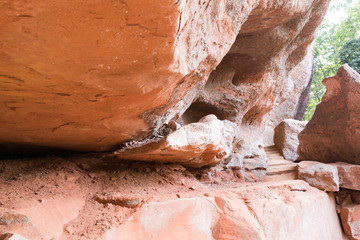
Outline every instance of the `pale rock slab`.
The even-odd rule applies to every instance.
[[[212,166],[219,163],[232,152],[232,144],[234,136],[233,125],[228,121],[221,121],[214,115],[209,115],[199,120],[199,122],[186,125],[171,133],[164,139],[138,147],[131,147],[127,149],[117,151],[115,154],[118,158],[147,161],[168,162],[175,162],[186,166],[193,167]]]
[[[206,240],[219,239],[227,239],[242,240],[246,239],[257,240],[268,240],[272,239],[281,240],[336,239],[341,239],[342,233],[338,217],[335,210],[335,202],[333,196],[310,186],[304,181],[295,180],[251,186],[246,188],[233,189],[225,191],[216,192],[203,196],[164,200],[151,202],[143,205],[138,210],[128,221],[121,225],[107,230],[102,239],[137,240],[143,239],[156,240],[171,239],[175,240],[192,239]]]
[[[228,158],[224,160],[224,163],[227,168],[237,169],[242,171],[242,174],[247,181],[259,181],[265,176],[268,165],[268,158],[265,152],[262,139],[260,138],[261,134],[259,130],[253,127],[242,125],[238,129],[234,139],[233,152]]]
[[[216,224],[219,218],[219,214],[215,206],[209,201],[203,198],[196,197],[192,198],[189,198],[173,200],[167,200],[160,202],[152,202],[143,206],[129,221],[118,228],[114,228],[106,232],[103,238],[105,240],[117,239],[120,240],[140,240],[144,239],[153,240],[165,240],[172,239],[176,240],[185,239],[197,239],[201,240],[212,239],[212,231]]]
[[[321,190],[332,192],[339,190],[339,178],[338,171],[336,167],[331,165],[312,161],[303,161],[298,164],[298,177],[303,180],[307,182],[312,186],[320,189]]]
[[[32,200],[25,203],[17,209],[19,213],[26,215],[30,222],[39,232],[44,238],[50,239],[60,237],[63,231],[64,225],[77,217],[85,202],[84,198],[77,196],[71,197],[60,197],[52,199],[51,198],[41,199],[40,201]],[[34,238],[31,236],[29,237],[32,239]]]
[[[299,156],[297,152],[299,144],[298,136],[300,132],[304,129],[307,123],[307,122],[303,121],[300,121],[292,119],[286,119],[283,121],[277,126],[276,127],[274,131],[274,141],[275,145],[279,150],[285,159],[294,161],[298,159]]]

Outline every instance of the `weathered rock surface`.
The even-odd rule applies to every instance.
[[[141,207],[135,215],[120,227],[110,229],[104,234],[104,239],[157,239],[161,240],[170,238],[175,240],[179,239],[249,239],[260,240],[277,239],[281,240],[294,239],[300,240],[304,239],[341,239],[341,230],[336,213],[333,199],[325,193],[310,187],[301,180],[269,186],[261,186],[250,189],[246,188],[235,191],[223,191],[221,195],[213,194],[207,197],[195,197],[157,202],[152,202]]]
[[[299,158],[307,160],[315,160],[323,162],[346,162],[354,164],[360,164],[360,75],[346,64],[339,68],[336,76],[324,79],[322,83],[326,86],[327,91],[322,99],[322,101],[317,107],[314,115],[305,128],[299,135]]]
[[[281,9],[276,13],[276,17],[264,13],[263,5],[255,9],[256,16],[250,16],[246,22],[242,26],[241,30],[229,52],[224,58],[215,71],[212,72],[202,92],[193,106],[195,111],[196,107],[202,111],[207,108],[214,111],[217,110],[219,115],[228,119],[235,119],[242,123],[258,126],[262,125],[268,114],[275,106],[285,100],[294,89],[294,84],[289,76],[289,71],[295,67],[305,57],[309,44],[313,40],[312,36],[308,34],[308,31],[316,28],[317,24],[316,22],[320,15],[314,11],[310,11],[292,18],[280,17],[285,8]],[[309,3],[302,2],[296,11],[303,12],[302,8]],[[325,6],[325,2],[312,2],[320,8]],[[261,21],[263,27],[257,24],[256,21]]]
[[[294,161],[298,159],[299,156],[297,152],[299,144],[298,136],[301,131],[305,128],[307,122],[303,121],[300,121],[292,119],[287,119],[283,121],[277,126],[276,127],[274,131],[274,141],[275,145],[279,150],[284,157],[285,159]]]
[[[328,4],[328,0],[286,1],[255,0],[239,1],[217,0],[208,3],[204,1],[115,1],[103,0],[91,3],[75,0],[65,4],[42,0],[30,1],[18,1],[6,0],[1,2],[0,15],[0,75],[1,115],[0,141],[3,151],[14,144],[43,146],[84,151],[99,151],[116,149],[119,144],[131,140],[139,140],[158,135],[162,126],[180,117],[197,97],[198,101],[189,110],[200,109],[205,113],[193,122],[210,113],[216,113],[220,119],[238,118],[239,122],[258,125],[281,97],[282,90],[287,83],[289,71],[301,61],[314,37],[314,31],[321,21]],[[208,75],[222,61],[208,82]]]
[[[303,61],[298,64],[295,68],[290,71],[289,76],[286,87],[284,87],[281,94],[281,98],[278,98],[276,105],[278,105],[273,109],[272,109],[267,120],[265,121],[264,144],[268,146],[274,145],[274,131],[275,127],[279,124],[285,119],[291,119],[302,120],[304,114],[306,109],[310,92],[310,88],[312,80],[313,58],[313,51],[310,49],[307,54]]]
[[[351,240],[359,240],[360,238],[360,205],[350,204],[352,205],[346,205],[342,206],[342,208],[340,214],[342,224],[345,232],[350,239]]]
[[[232,152],[232,144],[234,137],[234,131],[232,122],[218,120],[215,115],[209,115],[199,120],[199,122],[186,125],[171,133],[164,139],[149,143],[145,145],[135,146],[130,146],[122,150],[117,151],[115,154],[118,158],[148,161],[169,162],[175,162],[192,167],[198,167],[215,165],[220,162]]]
[[[322,163],[311,161],[303,161],[298,164],[298,177],[306,181],[312,186],[320,189],[326,191],[334,192],[335,191],[339,191],[339,177],[337,168],[334,166]]]
[[[242,176],[248,181],[259,181],[264,177],[266,173],[266,169],[268,165],[268,158],[265,152],[263,147],[263,143],[261,136],[259,129],[249,126],[242,124],[237,130],[235,135],[233,147],[233,151],[223,162],[226,168],[236,169],[241,170]]]
[[[30,223],[33,225],[32,228],[37,230],[43,236],[48,239],[57,238],[62,234],[64,225],[77,217],[82,207],[84,206],[85,202],[83,198],[75,196],[65,197],[41,199],[37,201],[33,200],[27,202],[18,207],[18,212],[22,213],[28,217]]]
[[[337,167],[339,176],[340,183],[340,187],[348,189],[356,190],[360,190],[360,167],[359,165],[355,165],[342,162],[341,162],[330,164]]]
[[[219,213],[217,212],[216,205],[203,198],[184,198],[186,199],[169,200],[161,202],[153,202],[145,205],[141,209],[130,221],[122,225],[121,227],[112,229],[106,232],[103,240],[117,239],[121,240],[130,239],[138,240],[143,239],[154,239],[163,240],[171,238],[172,239],[212,239],[212,231],[217,223],[219,218]]]
[[[215,184],[202,184],[196,173],[200,169],[188,170],[179,165],[126,161],[114,161],[114,159],[105,159],[96,155],[76,156],[65,158],[51,157],[32,159],[25,161],[14,160],[0,161],[0,187],[1,212],[9,212],[26,215],[30,222],[21,220],[7,225],[0,225],[0,235],[9,232],[20,234],[30,240],[49,239],[63,240],[130,239],[258,239],[264,240],[275,239],[283,240],[341,239],[341,228],[335,208],[334,197],[309,185],[306,181],[298,180],[247,183],[228,181],[220,181]],[[21,174],[23,178],[14,178],[14,173]],[[88,163],[87,168],[81,163]]]

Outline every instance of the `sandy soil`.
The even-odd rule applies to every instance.
[[[219,189],[244,185],[242,177],[238,174],[220,169],[212,168],[209,173],[209,169],[189,170],[180,165],[136,162],[125,162],[106,155],[77,155],[64,158],[53,156],[31,159],[0,160],[0,212],[7,213],[11,210],[18,218],[25,215],[31,218],[12,224],[0,225],[0,233],[4,233],[10,230],[16,231],[19,227],[24,229],[24,223],[29,230],[21,230],[23,234],[37,238],[44,235],[51,237],[55,231],[65,239],[97,239],[109,228],[120,225],[132,215],[136,207],[146,202],[157,200],[190,196],[202,194],[208,194]],[[212,184],[207,184],[198,180],[209,175],[213,174]],[[42,211],[48,211],[49,219],[38,219]],[[58,216],[52,216],[54,209],[61,212],[65,211],[62,218]],[[71,207],[66,214],[68,206],[60,206],[62,202],[67,202]],[[35,227],[41,231],[35,230],[27,225]]]

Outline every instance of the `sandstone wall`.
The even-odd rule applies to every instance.
[[[240,123],[260,125],[272,109],[284,99],[282,93],[289,81],[288,72],[301,61],[314,37],[314,31],[321,21],[328,4],[327,0],[286,1],[274,0],[262,1],[258,0],[238,1],[226,0],[204,1],[115,1],[105,0],[90,2],[76,0],[68,2],[37,0],[5,0],[0,3],[0,93],[1,97],[0,112],[0,143],[3,148],[11,144],[17,144],[87,151],[101,151],[115,149],[123,142],[158,136],[160,127],[172,120],[177,120],[187,109],[196,110],[196,104],[189,108],[195,98],[207,114],[214,113],[220,118],[236,120]]]

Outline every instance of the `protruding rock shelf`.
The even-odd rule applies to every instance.
[[[309,79],[296,77],[300,82],[294,89],[294,75],[290,73],[304,58],[314,37],[314,33],[326,11],[329,0],[285,1],[261,0],[231,1],[226,0],[210,1],[164,1],[144,1],[134,0],[116,1],[104,0],[89,2],[78,0],[63,2],[43,0],[2,0],[0,10],[1,19],[0,26],[0,151],[20,151],[16,146],[48,147],[81,151],[103,151],[114,150],[127,141],[148,139],[162,135],[163,126],[177,120],[185,123],[196,122],[203,116],[214,113],[221,120],[233,120],[245,124],[259,126],[265,123],[268,113],[290,96],[298,98]]]

